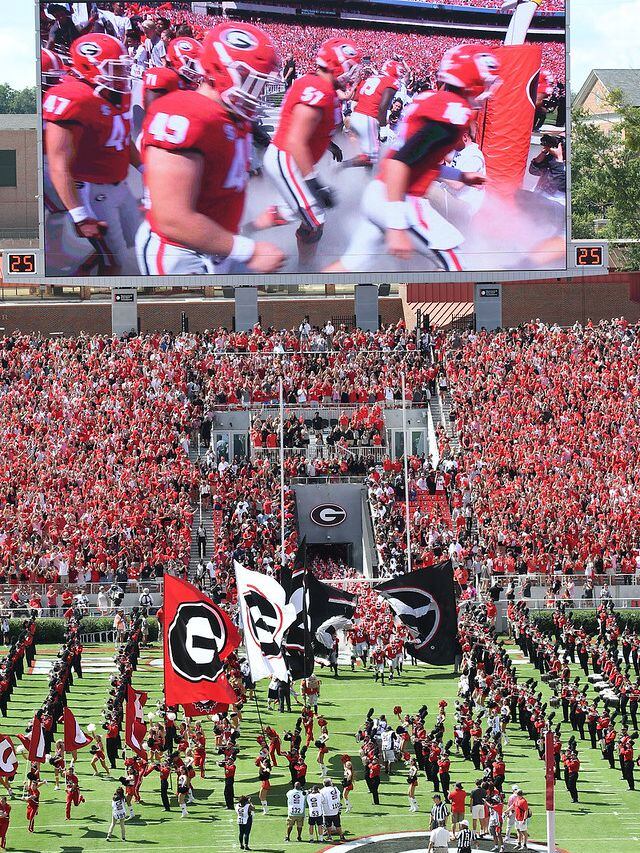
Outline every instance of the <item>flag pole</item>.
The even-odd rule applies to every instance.
[[[554,742],[553,731],[549,729],[545,733],[544,746],[545,744],[545,795],[546,817],[547,843],[547,853],[556,853],[555,832],[555,773]]]
[[[307,673],[307,649],[309,641],[308,630],[307,592],[308,588],[307,571],[307,558],[306,539],[303,544],[303,575],[302,588],[303,596],[302,603],[304,639],[303,668],[304,678],[306,679],[310,673]]]
[[[279,385],[280,432],[280,503],[281,525],[281,565],[284,566],[285,560],[285,502],[284,489],[285,485],[284,470],[284,401],[283,380],[280,376]]]
[[[404,371],[401,375],[402,393],[402,416],[403,438],[404,474],[405,496],[406,528],[407,568],[410,573],[412,569],[411,541],[410,522],[410,507],[409,488],[408,465],[407,423],[406,398],[406,377]]]

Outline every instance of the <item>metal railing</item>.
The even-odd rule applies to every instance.
[[[334,460],[363,458],[377,463],[382,461],[390,455],[387,448],[375,446],[354,446],[346,447],[339,445],[334,446],[324,445],[312,445],[296,448],[284,448],[285,459],[300,457],[311,463],[315,460],[329,461]],[[272,463],[278,463],[280,451],[278,448],[270,448],[252,447],[252,459],[268,457]]]
[[[576,587],[583,587],[588,579],[585,575],[533,573],[529,574],[512,574],[496,573],[495,569],[491,580],[502,581],[503,588],[511,579],[519,583],[525,580],[530,580],[533,586],[547,587],[551,581],[559,580],[563,584],[573,582]],[[640,584],[640,573],[605,573],[592,576],[594,589],[606,583],[612,586],[624,586]]]
[[[18,584],[0,584],[0,597],[8,598],[20,587],[28,589],[29,593],[35,593],[45,597],[48,589],[54,588],[59,595],[66,590],[70,590],[75,594],[81,591],[88,595],[97,595],[100,590],[107,591],[113,584],[113,580],[107,580],[97,583],[89,583],[85,584],[75,583],[38,583],[25,581]],[[163,584],[162,579],[146,580],[129,580],[125,585],[117,584],[124,588],[125,594],[140,594],[144,588],[148,589],[150,594],[162,592]]]
[[[636,609],[640,608],[640,595],[637,597],[632,597],[604,599],[597,595],[592,599],[572,599],[570,605],[570,609],[575,610],[591,610],[596,609],[599,604],[606,600],[613,600],[616,608],[631,609]],[[529,609],[538,611],[543,610],[553,610],[553,606],[548,604],[545,599],[532,599],[526,598],[525,600]],[[560,598],[556,601],[565,602],[565,600]],[[506,605],[505,601],[499,603]]]

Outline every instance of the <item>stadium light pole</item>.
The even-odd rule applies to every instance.
[[[284,401],[283,380],[280,376],[279,385],[279,400],[280,422],[280,502],[281,524],[281,565],[284,566],[285,558],[285,515],[284,478]]]
[[[404,464],[405,498],[406,526],[407,569],[410,573],[412,570],[411,540],[410,525],[410,510],[409,489],[408,466],[407,420],[406,403],[406,377],[404,371],[401,375],[402,401],[403,448]]]

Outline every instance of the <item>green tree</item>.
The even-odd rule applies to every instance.
[[[21,89],[15,89],[7,84],[0,84],[0,113],[24,114],[36,113],[36,94],[35,87],[28,87]]]
[[[572,230],[574,239],[599,238],[613,240],[640,239],[640,109],[625,104],[619,91],[611,94],[611,110],[621,115],[621,121],[611,125],[607,134],[595,126],[584,113],[574,112],[572,131],[571,165],[572,173]],[[628,269],[640,269],[640,245],[631,244],[615,256],[618,266]],[[596,227],[596,219],[600,221]]]

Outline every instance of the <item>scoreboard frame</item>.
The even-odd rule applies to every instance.
[[[328,283],[357,284],[361,283],[382,284],[397,281],[428,282],[472,282],[481,283],[554,279],[601,274],[607,269],[608,255],[605,242],[600,241],[580,241],[579,247],[588,252],[580,257],[596,257],[596,247],[600,247],[601,265],[576,262],[577,248],[570,238],[571,208],[571,121],[570,104],[567,98],[565,122],[567,162],[566,234],[567,235],[565,265],[556,269],[534,270],[477,270],[453,272],[435,271],[344,273],[280,273],[262,277],[255,275],[147,276],[73,276],[47,275],[45,252],[45,225],[42,105],[38,97],[37,148],[38,165],[39,250],[17,250],[3,253],[3,274],[5,283],[46,285],[61,282],[67,287],[115,288],[130,287],[143,288],[178,287],[191,288],[215,285],[227,287],[290,286],[297,288],[300,284],[321,285]],[[565,0],[566,91],[570,91],[571,0]],[[40,49],[40,0],[33,0],[34,8],[37,80],[41,80]],[[35,272],[17,270],[15,260],[18,255],[35,257]],[[13,258],[14,269],[10,268],[9,258]]]

